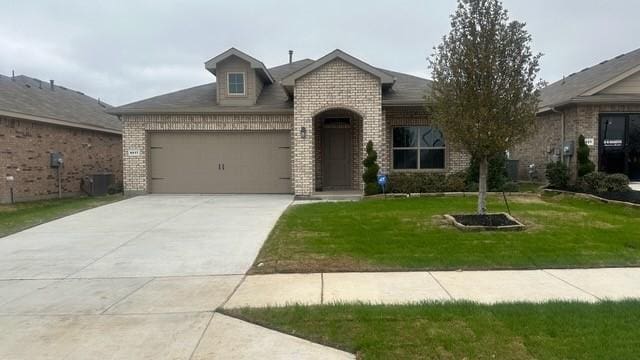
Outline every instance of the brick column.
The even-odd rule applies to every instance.
[[[143,122],[138,119],[128,118],[130,119],[123,119],[123,170],[123,184],[125,193],[129,195],[141,194],[147,192],[147,172],[146,135]],[[129,150],[137,150],[140,154],[133,156],[129,156]]]
[[[301,196],[309,196],[313,193],[315,184],[315,167],[314,144],[314,134],[313,119],[307,114],[298,114],[294,112],[293,143],[293,168],[294,194]],[[302,129],[305,128],[305,137],[302,139]]]

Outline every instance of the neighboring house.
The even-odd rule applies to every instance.
[[[430,80],[374,67],[340,50],[336,50],[315,61],[308,59],[292,62],[278,67],[268,68],[260,61],[236,49],[232,48],[205,63],[205,68],[217,77],[217,82],[162,95],[108,110],[112,114],[119,115],[123,121],[124,171],[124,185],[126,193],[293,193],[299,196],[309,196],[322,191],[362,191],[362,162],[366,144],[370,139],[378,153],[382,173],[397,171],[448,173],[465,169],[468,165],[468,156],[448,146],[446,135],[431,126],[429,116],[425,110],[425,96],[430,88]]]
[[[0,166],[2,173],[0,180],[0,202],[10,202],[12,194],[15,201],[33,200],[58,196],[59,189],[58,180],[58,169],[51,166],[51,154],[61,154],[63,161],[60,170],[60,189],[63,196],[69,196],[81,193],[81,178],[94,173],[108,172],[113,173],[116,181],[121,181],[122,155],[121,124],[118,118],[105,112],[109,106],[95,99],[73,90],[25,76],[8,77],[0,75]]]
[[[565,161],[569,166],[574,180],[576,176],[576,152],[578,137],[583,135],[591,149],[590,156],[601,172],[626,174],[633,180],[640,181],[640,49],[618,56],[589,68],[584,69],[546,87],[541,92],[541,102],[537,120],[537,131],[531,139],[511,152],[511,158],[520,160],[520,178],[528,178],[528,165],[535,164],[540,178],[544,179],[545,165],[552,161]]]

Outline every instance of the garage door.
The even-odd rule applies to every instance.
[[[188,132],[166,133],[150,133],[150,190],[154,193],[291,193],[291,169],[290,132]]]

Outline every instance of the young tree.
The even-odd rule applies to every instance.
[[[538,102],[536,81],[541,54],[533,54],[530,45],[531,37],[526,30],[524,23],[509,20],[508,14],[499,0],[458,0],[458,7],[451,19],[451,30],[436,49],[430,61],[434,83],[432,96],[428,104],[433,112],[435,125],[444,130],[449,142],[458,146],[480,162],[479,179],[478,214],[486,214],[486,200],[488,159],[509,149],[529,135],[534,123]]]

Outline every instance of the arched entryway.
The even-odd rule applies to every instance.
[[[315,192],[340,191],[361,191],[361,179],[362,165],[360,164],[362,156],[362,117],[354,111],[343,108],[334,108],[325,110],[314,116],[315,182]]]

